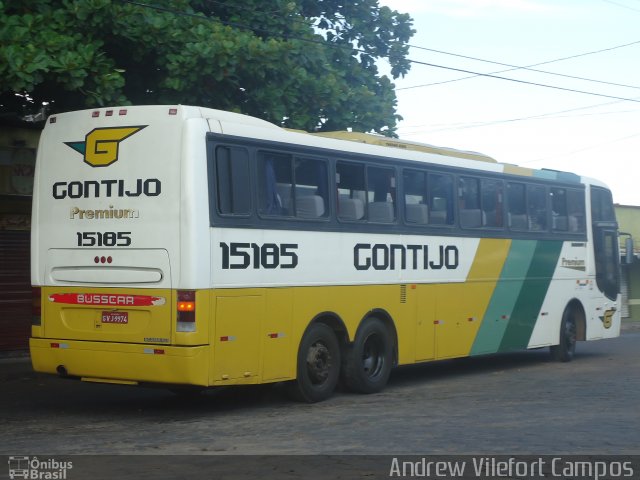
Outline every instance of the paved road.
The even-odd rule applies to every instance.
[[[542,350],[442,362],[396,369],[385,392],[368,396],[340,392],[324,403],[309,405],[290,402],[280,387],[249,387],[210,392],[196,399],[182,399],[164,390],[82,383],[32,373],[26,360],[0,360],[0,455],[129,454],[416,454],[640,454],[640,329],[626,331],[619,339],[579,344],[575,360],[567,364],[550,363],[547,350]]]

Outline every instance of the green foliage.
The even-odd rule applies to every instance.
[[[22,0],[18,2],[0,1],[0,104],[3,112],[28,113],[48,101],[53,112],[105,105],[140,104],[193,104],[250,114],[287,127],[314,131],[352,128],[356,131],[376,131],[393,136],[398,118],[395,112],[396,99],[391,80],[379,72],[376,61],[387,59],[393,78],[406,74],[410,66],[407,43],[413,33],[410,17],[378,5],[378,0],[242,0],[150,0],[138,3],[125,0]]]

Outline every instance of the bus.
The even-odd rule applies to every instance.
[[[284,382],[301,401],[316,402],[329,398],[340,380],[352,392],[373,393],[384,389],[393,366],[546,347],[556,361],[572,360],[577,342],[616,337],[621,330],[618,229],[610,190],[601,182],[566,172],[531,169],[500,163],[482,154],[354,133],[314,134],[288,130],[250,116],[193,106],[127,106],[54,114],[47,120],[38,148],[32,215],[31,276],[36,296],[30,346],[34,370],[94,382],[192,388]]]

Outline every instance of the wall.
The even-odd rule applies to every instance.
[[[634,263],[631,265],[622,265],[622,274],[626,276],[629,288],[629,304],[630,318],[636,320],[640,320],[640,206],[616,205],[615,208],[620,230],[622,232],[630,233],[634,240]],[[621,236],[620,249],[623,254],[625,253],[625,246],[624,241],[626,237]]]
[[[10,127],[0,125],[0,348],[0,352],[23,350],[27,349],[30,332],[32,309],[32,297],[30,279],[29,246],[31,206],[36,149],[41,130]]]

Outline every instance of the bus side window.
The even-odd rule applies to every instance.
[[[288,216],[292,215],[292,160],[290,155],[273,152],[265,152],[263,151],[258,153],[258,173],[259,213],[263,215],[272,216]]]
[[[521,183],[516,183],[510,182],[507,186],[508,218],[508,225],[511,230],[528,230],[528,225],[526,209],[525,185]]]
[[[501,180],[485,179],[481,179],[481,202],[482,208],[483,226],[492,227],[503,227],[503,184]]]
[[[615,216],[611,192],[601,188],[591,188],[591,194],[592,198],[591,202],[592,208],[592,219],[594,222],[599,221],[615,221]]]
[[[428,176],[428,194],[429,216],[429,223],[435,225],[453,225],[454,221],[454,203],[453,180],[452,176],[447,174],[440,174],[430,173]]]
[[[584,191],[575,189],[567,189],[567,202],[568,224],[569,231],[573,233],[583,233],[585,230],[585,195]]]
[[[552,187],[550,191],[552,219],[552,224],[551,226],[553,231],[569,231],[569,218],[567,212],[567,200],[566,189],[562,188]]]
[[[394,223],[396,218],[395,207],[395,194],[396,190],[395,173],[391,168],[367,167],[367,205],[368,221],[376,223]]]
[[[218,213],[222,215],[246,215],[250,214],[251,208],[251,198],[248,192],[250,192],[249,159],[248,153],[244,148],[220,146],[216,148],[215,161],[215,168],[216,182],[215,195]]]
[[[547,230],[547,215],[548,211],[547,202],[547,192],[546,187],[538,185],[527,185],[527,202],[529,225],[530,230],[535,231],[542,231]]]
[[[338,216],[339,220],[348,221],[360,221],[364,219],[365,209],[365,178],[364,165],[339,161],[336,164],[336,185],[338,200]]]
[[[464,228],[474,228],[481,227],[483,223],[482,216],[482,211],[480,207],[480,202],[479,179],[471,177],[460,177],[458,181],[458,198],[460,225]]]
[[[404,206],[405,212],[405,219],[408,224],[424,225],[428,223],[429,214],[427,195],[427,175],[424,171],[405,169],[403,173]]]
[[[295,158],[295,211],[296,217],[308,219],[320,218],[328,216],[328,195],[327,172],[327,162],[323,160],[306,158]]]

